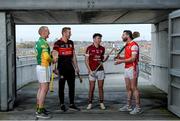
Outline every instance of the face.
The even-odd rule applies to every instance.
[[[67,39],[71,39],[70,38],[72,34],[71,35],[71,30],[66,30],[63,34]]]
[[[94,43],[96,43],[97,45],[101,45],[100,44],[102,40],[102,38],[98,36],[97,36],[93,39]]]
[[[125,33],[127,32],[123,32],[122,37],[122,39],[125,43],[127,41],[129,36]]]
[[[49,38],[49,35],[50,33],[48,28],[44,29],[41,33],[41,37],[42,35],[45,39]]]

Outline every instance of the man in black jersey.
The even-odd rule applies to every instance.
[[[69,96],[70,104],[69,109],[70,109],[74,110],[79,111],[80,109],[76,107],[74,103],[75,87],[75,71],[78,72],[79,72],[78,63],[77,65],[77,60],[74,48],[74,44],[72,40],[70,40],[71,32],[71,28],[67,27],[64,27],[62,30],[62,38],[61,38],[55,42],[53,49],[53,51],[59,52],[58,53],[58,60],[57,57],[52,57],[54,58],[54,62],[58,62],[59,80],[59,97],[61,110],[65,111],[67,110],[64,104],[64,91],[66,79],[69,89]]]

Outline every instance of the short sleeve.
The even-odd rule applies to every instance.
[[[57,42],[55,42],[53,47],[53,51],[54,50],[58,51],[59,46]]]
[[[89,57],[89,47],[87,47],[85,52],[85,56],[88,57]]]
[[[139,48],[137,45],[133,45],[131,48],[132,54],[138,54]]]
[[[101,61],[105,60],[104,59],[105,49],[104,46],[102,50],[103,50],[101,57]]]

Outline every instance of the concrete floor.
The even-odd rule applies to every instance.
[[[68,111],[64,113],[59,110],[58,99],[57,87],[58,81],[57,83],[57,79],[54,84],[55,88],[53,93],[49,92],[46,101],[46,108],[52,112],[52,120],[133,120],[179,120],[179,118],[167,110],[167,95],[155,87],[147,80],[141,77],[139,79],[139,86],[141,93],[141,100],[143,111],[143,113],[138,115],[130,115],[126,112],[118,112],[119,107],[124,105],[126,103],[126,99],[125,84],[123,79],[123,75],[119,74],[110,74],[106,76],[104,89],[105,91],[105,104],[108,108],[104,111],[99,109],[98,100],[98,93],[96,88],[95,97],[93,110],[88,111],[86,110],[88,94],[88,78],[83,76],[84,82],[81,84],[77,78],[76,83],[76,104],[81,108],[81,112]],[[35,120],[35,110],[36,94],[38,85],[37,81],[29,84],[20,90],[18,91],[16,104],[13,111],[5,112],[0,112],[0,120]],[[66,97],[65,99],[68,107],[68,91],[66,87]]]

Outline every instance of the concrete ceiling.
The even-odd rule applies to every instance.
[[[121,10],[100,10],[82,11],[68,10],[64,11],[60,10],[36,10],[16,11],[11,11],[12,14],[16,24],[126,24],[124,23],[129,24],[127,23],[134,24],[152,24],[168,19],[168,14],[174,10],[133,10],[123,9]]]
[[[0,11],[4,12],[3,11],[12,13],[15,21],[18,24],[113,24],[120,23],[118,24],[127,23],[156,23],[164,20],[168,18],[168,14],[174,10],[180,9],[180,0],[0,0]]]

